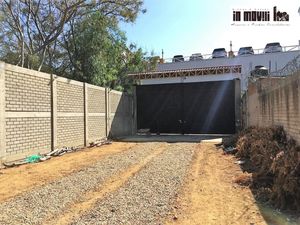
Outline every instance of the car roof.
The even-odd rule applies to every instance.
[[[251,49],[252,47],[253,46],[248,46],[246,47],[240,47],[240,51],[242,49]]]
[[[183,57],[183,55],[176,55],[173,57]]]
[[[280,43],[278,42],[274,42],[270,43],[266,43],[268,44],[265,46],[269,46],[280,45]]]
[[[215,51],[225,51],[225,48],[217,48],[215,49],[213,50]]]

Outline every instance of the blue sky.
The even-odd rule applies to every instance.
[[[300,16],[297,11],[300,6],[300,0],[194,0],[144,0],[144,6],[148,12],[139,16],[134,24],[121,24],[121,29],[125,31],[127,35],[129,43],[133,42],[148,52],[154,51],[156,55],[161,55],[161,49],[164,49],[165,58],[170,58],[174,55],[179,54],[186,56],[199,52],[203,54],[210,54],[214,48],[225,47],[227,51],[231,40],[233,43],[233,50],[237,51],[240,46],[253,46],[253,48],[263,48],[267,42],[279,41],[283,45],[296,45],[300,39]],[[273,6],[277,6],[282,11],[286,11],[290,16],[289,26],[277,26],[261,27],[251,25],[247,27],[232,26],[232,11],[237,8],[248,9],[256,9],[255,8],[272,10]]]

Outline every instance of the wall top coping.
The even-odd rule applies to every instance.
[[[103,87],[98,86],[87,83],[85,83],[86,87],[94,89],[96,89],[100,90],[105,91],[105,88]]]

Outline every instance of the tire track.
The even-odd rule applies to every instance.
[[[111,177],[115,176],[129,167],[138,163],[141,161],[154,151],[161,143],[144,143],[142,144],[138,144],[127,151],[105,157],[92,165],[48,184],[38,187],[0,204],[0,225],[13,225],[20,224],[24,225],[31,224],[43,224],[47,218],[51,218],[53,216],[57,216],[65,210],[75,202],[79,202],[86,192],[93,190],[98,187]]]
[[[140,225],[151,224],[155,225],[162,224],[163,219],[171,212],[173,201],[176,197],[186,175],[194,153],[195,144],[179,143],[174,144],[169,144],[163,153],[154,158],[141,170],[133,176],[124,185],[114,192],[109,193],[106,197],[96,202],[91,210],[79,217],[74,218],[70,224],[75,225],[93,225],[110,224],[108,225],[131,224]]]
[[[50,160],[48,160],[42,163],[32,164],[27,164],[19,167],[9,168],[2,170],[3,172],[0,177],[0,203],[4,202],[26,192],[43,185],[53,182],[85,168],[110,155],[118,154],[118,153],[130,150],[136,143],[113,142],[112,144],[93,148],[87,148],[83,150],[77,151],[71,154],[67,154],[62,157],[56,157]]]
[[[140,162],[126,169],[125,171],[113,176],[104,182],[97,190],[91,191],[85,194],[84,198],[79,202],[69,207],[68,206],[68,210],[57,218],[54,218],[43,224],[46,225],[65,225],[70,223],[74,218],[79,217],[89,210],[95,205],[97,201],[99,201],[107,195],[117,190],[121,187],[133,176],[146,166],[149,162],[162,153],[166,149],[166,144],[162,145],[149,155]]]

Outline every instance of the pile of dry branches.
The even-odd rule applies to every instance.
[[[251,127],[241,132],[240,136],[237,143],[237,156],[244,159],[248,159],[251,163],[253,173],[252,176],[253,180],[252,187],[256,189],[257,196],[263,193],[268,193],[268,196],[263,197],[273,202],[277,207],[295,209],[300,210],[300,148],[292,138],[288,138],[283,128],[279,126],[276,127],[261,128]]]

